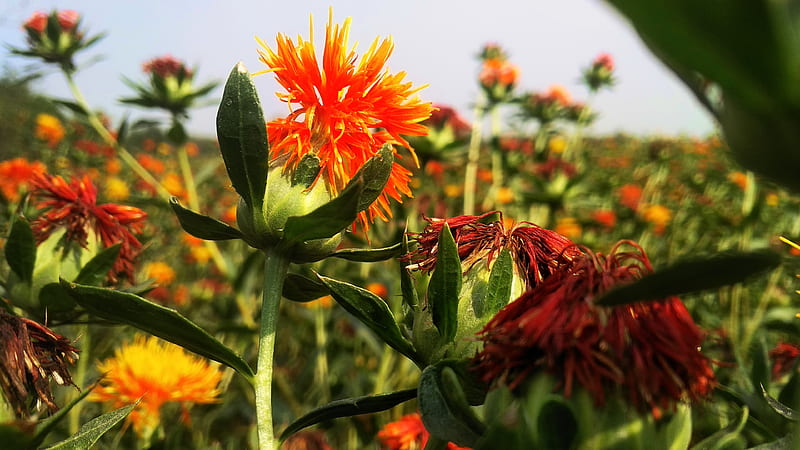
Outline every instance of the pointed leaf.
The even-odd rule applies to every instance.
[[[503,249],[494,263],[490,275],[487,286],[486,296],[484,303],[483,308],[479,317],[491,316],[498,312],[504,306],[509,302],[511,294],[511,290],[513,278],[513,262],[510,253],[507,249]]]
[[[133,294],[113,290],[75,284],[62,280],[62,286],[69,291],[77,303],[93,315],[111,321],[129,325],[149,333],[230,367],[250,379],[254,373],[247,363],[232,350],[210,335],[204,330],[180,314],[176,310],[164,307]]]
[[[383,145],[376,155],[369,159],[359,170],[354,178],[359,177],[363,178],[364,182],[364,186],[358,206],[358,212],[362,211],[368,208],[378,197],[382,192],[391,174],[394,162],[394,153],[392,145],[387,143]]]
[[[31,447],[35,448],[40,446],[45,440],[50,432],[54,430],[63,419],[67,417],[70,410],[88,396],[97,385],[97,382],[95,384],[87,388],[77,397],[62,407],[52,415],[38,423],[36,429]]]
[[[226,83],[217,117],[217,131],[220,148],[230,180],[234,188],[251,209],[258,211],[262,208],[266,185],[268,162],[268,146],[265,121],[256,90],[249,74],[243,64],[239,63],[232,70]]]
[[[345,249],[339,250],[330,255],[331,256],[351,261],[364,262],[374,262],[381,261],[396,257],[402,254],[401,244],[398,243],[388,247],[373,249]]]
[[[462,285],[462,269],[457,247],[451,232],[449,226],[443,226],[438,241],[438,250],[436,263],[429,283],[427,296],[429,305],[432,309],[432,319],[441,336],[450,341],[454,338],[457,330],[457,312],[460,292]]]
[[[88,115],[87,111],[79,104],[70,100],[56,99],[51,100],[56,104],[67,108],[73,112],[79,115],[84,117]]]
[[[767,392],[763,385],[759,387],[761,388],[762,395],[772,409],[779,414],[785,418],[793,422],[797,422],[800,421],[800,416],[791,408],[785,405],[774,398]]]
[[[195,237],[206,240],[220,240],[241,239],[243,236],[240,231],[219,220],[192,211],[181,206],[177,198],[173,197],[170,200],[170,204],[180,223],[182,228],[188,233]]]
[[[346,310],[353,315],[385,341],[388,345],[416,362],[420,361],[413,344],[404,337],[400,329],[386,303],[379,297],[367,290],[344,282],[318,275],[319,279],[326,285],[335,300]]]
[[[421,376],[418,391],[418,399],[419,407],[425,427],[431,434],[442,440],[452,442],[460,446],[473,447],[485,430],[485,426],[477,417],[468,402],[459,378],[452,366],[455,362],[445,360],[433,365],[426,367]]]
[[[33,274],[36,257],[36,246],[33,232],[30,225],[25,219],[18,217],[14,222],[11,228],[5,247],[5,257],[10,267],[19,278],[23,281],[28,282],[32,281]]]
[[[363,186],[363,182],[359,179],[350,183],[336,198],[303,216],[292,216],[287,219],[284,230],[284,240],[287,245],[318,239],[330,238],[343,230],[355,220],[358,212],[357,207]]]
[[[298,162],[297,166],[292,174],[291,181],[292,186],[299,184],[307,188],[311,186],[316,179],[321,169],[319,157],[313,154],[307,154]]]
[[[185,144],[188,139],[188,135],[184,127],[179,121],[175,121],[170,128],[167,133],[168,138],[173,144],[177,146],[181,146]]]
[[[666,297],[722,287],[740,282],[748,277],[773,268],[780,264],[780,256],[773,251],[764,250],[751,252],[730,252],[717,254],[708,259],[680,262],[642,278],[630,284],[612,290],[596,301],[596,304],[607,306],[627,304],[642,301],[662,299]]]
[[[298,274],[292,273],[288,273],[284,283],[282,294],[284,298],[291,301],[298,302],[309,302],[331,294],[326,285],[316,280],[313,280]]]
[[[102,415],[93,419],[81,426],[77,433],[65,440],[48,447],[49,450],[79,450],[92,448],[94,444],[98,441],[100,437],[128,416],[136,405],[132,404]]]
[[[114,244],[96,255],[82,267],[74,282],[79,284],[90,285],[100,285],[109,273],[120,252],[121,244]]]
[[[691,450],[720,450],[728,448],[745,448],[742,446],[735,445],[741,441],[741,432],[748,420],[749,414],[749,408],[743,407],[741,411],[741,417],[737,420],[732,421],[725,427],[719,430],[693,446]]]
[[[388,393],[337,400],[316,409],[308,413],[291,423],[281,434],[280,439],[284,440],[292,434],[304,428],[321,422],[343,417],[373,413],[387,410],[397,405],[417,397],[417,388]]]

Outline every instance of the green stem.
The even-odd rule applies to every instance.
[[[288,269],[289,262],[281,253],[269,248],[266,252],[261,319],[261,328],[259,336],[259,342],[257,370],[254,380],[255,399],[259,445],[259,449],[270,450],[277,448],[273,429],[272,406],[272,391],[273,361],[277,321],[283,285]]]
[[[483,206],[485,211],[497,204],[497,196],[500,189],[504,184],[504,175],[503,154],[498,142],[500,136],[501,124],[499,110],[496,106],[492,106],[489,112],[491,120],[490,137],[491,147],[492,183],[489,194],[484,198]]]
[[[468,153],[468,159],[465,172],[464,191],[464,215],[470,215],[474,214],[475,206],[476,182],[477,176],[478,162],[480,155],[482,125],[484,114],[484,109],[480,102],[475,106],[474,113],[474,119],[472,127]]]
[[[73,381],[78,387],[84,387],[90,354],[91,337],[88,324],[82,324],[77,327],[77,334],[80,338],[81,346],[81,353],[74,376]],[[79,402],[69,411],[68,426],[70,435],[74,435],[78,432],[80,425],[80,416],[84,402]],[[75,396],[79,395],[77,392]]]
[[[75,82],[71,72],[64,71],[68,86],[79,106],[86,112],[89,123],[105,142],[108,145],[112,146],[121,160],[125,163],[141,178],[150,185],[154,186],[159,195],[166,201],[169,201],[171,194],[143,167],[138,162],[127,149],[120,145],[116,138],[107,130],[93,110],[89,106],[82,93]]]
[[[314,309],[314,316],[315,338],[317,349],[317,362],[315,370],[315,379],[317,384],[320,388],[320,403],[325,404],[330,401],[330,387],[328,383],[328,361],[326,349],[327,343],[327,335],[325,325],[327,318],[327,311],[324,307],[317,305]]]

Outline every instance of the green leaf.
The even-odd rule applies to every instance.
[[[94,316],[118,323],[127,324],[173,343],[193,352],[229,366],[247,378],[251,378],[255,374],[247,363],[232,350],[210,335],[204,330],[180,314],[176,310],[164,307],[133,294],[113,290],[75,284],[62,280],[62,285],[72,295],[76,302]]]
[[[280,439],[283,440],[300,430],[318,423],[338,418],[364,414],[368,414],[387,410],[397,405],[417,397],[417,389],[408,389],[401,391],[337,400],[311,411],[293,422],[282,432]]]
[[[320,163],[320,159],[315,155],[310,153],[303,156],[292,174],[291,183],[292,186],[299,184],[307,188],[310,187],[317,178],[321,168]]]
[[[185,130],[183,126],[179,121],[175,121],[170,128],[167,133],[167,137],[173,145],[180,146],[184,145],[188,139],[188,135]]]
[[[421,376],[418,391],[418,401],[419,407],[425,427],[431,434],[442,440],[452,442],[460,446],[473,447],[485,430],[485,426],[477,417],[467,401],[461,382],[453,367],[454,362],[445,360],[425,368]]]
[[[378,197],[382,193],[384,188],[390,177],[394,160],[394,153],[392,145],[387,143],[383,145],[376,155],[369,159],[359,170],[354,178],[363,178],[364,185],[358,205],[358,212],[362,211],[368,208]]]
[[[11,228],[5,247],[5,254],[6,260],[10,267],[14,272],[22,281],[30,283],[33,277],[33,273],[36,257],[36,245],[32,229],[29,223],[20,216],[14,222]]]
[[[773,268],[780,264],[780,257],[777,253],[767,250],[749,252],[728,252],[715,255],[707,259],[680,262],[642,278],[630,284],[611,290],[595,302],[599,305],[611,306],[658,299],[709,289],[715,289],[740,282],[748,277]]]
[[[373,262],[382,261],[402,255],[401,243],[398,243],[388,247],[373,249],[345,249],[339,250],[331,254],[330,256],[352,261],[363,262]]]
[[[288,273],[284,281],[282,296],[288,300],[296,302],[309,302],[331,294],[326,285],[316,280],[313,280],[298,274],[292,273]]]
[[[319,279],[326,285],[333,297],[343,308],[358,319],[374,332],[390,346],[417,363],[421,361],[412,343],[405,338],[400,329],[386,303],[379,297],[367,290],[348,283],[318,275]]]
[[[77,305],[71,295],[57,282],[54,282],[43,285],[38,295],[39,301],[39,307],[49,313],[56,313],[70,311],[75,309]]]
[[[95,384],[87,388],[77,397],[62,407],[52,415],[38,423],[36,429],[31,446],[31,447],[36,448],[40,446],[51,432],[59,425],[63,419],[67,417],[70,410],[76,405],[85,399],[97,385],[96,382]]]
[[[286,221],[283,240],[287,246],[312,240],[330,238],[343,230],[355,220],[358,212],[357,208],[364,182],[357,178],[356,182],[351,182],[338,196],[327,203],[302,216],[291,216]]]
[[[769,349],[766,342],[764,334],[753,340],[749,353],[749,358],[751,362],[750,380],[754,390],[763,389],[764,386],[769,386],[771,378],[770,362],[768,354]]]
[[[127,115],[122,119],[120,124],[117,128],[117,134],[116,138],[119,145],[124,145],[125,141],[127,138],[129,127],[129,119]]]
[[[104,434],[128,416],[136,405],[132,404],[107,413],[93,419],[81,426],[76,434],[47,448],[51,450],[82,450],[91,448],[100,438]]]
[[[490,275],[487,285],[486,297],[479,318],[493,315],[509,302],[510,298],[513,278],[513,262],[510,253],[507,249],[503,249],[494,263]]]
[[[217,131],[220,148],[230,180],[234,188],[250,208],[256,211],[261,210],[265,193],[268,164],[268,145],[265,121],[256,90],[250,75],[242,63],[238,63],[232,70],[226,83],[217,116]]]
[[[121,244],[114,244],[96,255],[82,267],[74,282],[79,284],[90,285],[99,285],[104,281],[117,258],[120,252]]]
[[[173,197],[170,200],[170,204],[179,221],[182,228],[188,233],[195,237],[206,240],[211,240],[215,241],[219,240],[242,239],[243,237],[240,231],[219,220],[192,211],[181,206],[177,198]]]
[[[402,264],[400,264],[400,271],[401,289],[404,302],[415,311],[419,303],[418,294],[409,270]],[[401,243],[402,247],[402,254],[408,254],[409,252],[408,232],[406,227],[403,234],[403,238]]]
[[[767,402],[770,407],[776,412],[785,418],[793,422],[797,422],[800,421],[800,416],[791,408],[785,405],[774,398],[767,392],[763,385],[760,387],[762,395]]]
[[[435,266],[429,282],[427,296],[429,305],[432,309],[432,319],[440,334],[447,341],[452,341],[456,334],[457,328],[457,314],[459,298],[462,285],[462,269],[457,247],[449,227],[445,225],[441,230],[438,243],[439,247]]]

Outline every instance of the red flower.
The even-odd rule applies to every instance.
[[[425,428],[419,413],[414,413],[403,416],[399,421],[386,424],[378,433],[378,438],[383,448],[389,450],[420,450],[425,448],[429,437],[429,433]],[[458,446],[450,442],[446,445],[448,450],[470,450],[467,448]]]
[[[0,162],[0,192],[9,202],[17,202],[21,197],[20,191],[27,187],[31,179],[35,174],[46,172],[46,166],[42,163],[38,161],[30,162],[24,158],[20,157],[14,159]]]
[[[466,272],[479,262],[486,261],[489,265],[503,248],[508,248],[516,264],[518,273],[526,280],[527,289],[533,287],[561,267],[567,265],[582,254],[572,241],[552,231],[528,222],[522,222],[507,231],[502,219],[487,223],[480,221],[498,212],[492,211],[479,216],[464,215],[446,219],[425,218],[430,224],[414,238],[420,247],[404,257],[412,263],[408,268],[430,272],[435,267],[438,250],[438,240],[440,231],[445,224],[449,225],[451,232],[458,247],[458,253]]]
[[[31,16],[23,25],[24,28],[35,32],[41,34],[44,30],[47,24],[48,18],[48,14],[44,12],[40,11],[35,11]]]
[[[776,347],[769,351],[769,358],[773,361],[772,374],[772,379],[776,380],[789,373],[794,366],[795,362],[800,355],[800,347],[794,344],[788,343],[779,343]]]
[[[192,73],[189,69],[187,69],[182,61],[170,55],[160,56],[144,63],[142,67],[143,72],[155,75],[159,77],[164,78],[171,76],[177,77],[179,76],[190,77]]]
[[[422,124],[433,128],[440,129],[450,126],[457,140],[466,139],[470,135],[472,127],[455,109],[449,106],[441,104],[435,104],[433,111],[428,119],[422,122]]]
[[[132,282],[134,269],[134,260],[142,246],[133,233],[142,233],[143,221],[148,214],[138,208],[114,204],[97,205],[97,190],[88,177],[73,178],[69,184],[61,177],[44,174],[38,174],[31,180],[34,187],[33,196],[43,199],[35,206],[44,212],[32,224],[38,242],[44,241],[58,228],[66,228],[66,238],[86,248],[88,244],[88,233],[91,228],[106,248],[121,243],[119,255],[109,275],[110,281],[116,281],[118,273]]]
[[[603,68],[609,72],[613,72],[614,68],[614,63],[613,59],[611,55],[607,53],[600,53],[594,60],[592,65],[596,68]]]
[[[77,24],[80,19],[80,15],[77,11],[73,10],[61,10],[57,12],[57,19],[63,31],[69,31],[75,28]]]
[[[642,249],[631,241],[622,241],[615,246],[608,257],[591,253],[552,275],[501,310],[481,332],[484,348],[473,360],[475,370],[484,382],[505,384],[514,389],[522,385],[527,377],[539,371],[545,371],[559,378],[565,396],[570,396],[576,383],[588,391],[598,405],[603,405],[609,392],[617,389],[636,407],[643,410],[650,409],[657,418],[662,409],[674,407],[676,401],[697,400],[709,395],[716,381],[708,359],[699,350],[704,337],[678,297],[611,307],[597,306],[594,300],[613,287],[631,282],[652,271],[650,263]],[[637,249],[633,252],[618,252],[619,246],[628,243]]]
[[[612,210],[594,210],[591,216],[594,221],[598,224],[602,226],[607,229],[611,229],[615,227],[617,219],[615,212]]]
[[[637,185],[631,184],[627,184],[620,187],[618,190],[619,201],[621,205],[635,211],[637,210],[642,196],[642,188]]]

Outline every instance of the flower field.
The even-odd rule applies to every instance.
[[[107,117],[88,104],[75,78],[80,60],[102,46],[102,36],[74,10],[36,12],[22,25],[27,47],[7,50],[62,74],[74,97],[65,101],[34,91],[29,79],[6,73],[0,83],[0,231],[0,433],[7,448],[298,449],[783,449],[796,448],[800,342],[800,244],[796,169],[800,147],[794,72],[794,55],[775,51],[773,71],[759,71],[728,53],[722,24],[717,38],[688,32],[680,36],[708,45],[670,45],[682,26],[691,32],[705,5],[679,10],[683,0],[642,11],[634,0],[610,0],[716,119],[720,128],[709,136],[596,135],[588,128],[601,112],[591,102],[620,84],[612,54],[601,54],[575,70],[584,90],[571,93],[561,86],[523,86],[513,57],[495,43],[476,50],[473,117],[427,97],[425,87],[388,68],[395,43],[381,36],[357,48],[347,38],[359,18],[310,23],[317,36],[258,38],[259,68],[233,65],[230,74],[210,74],[225,82],[197,84],[197,69],[168,54],[142,63],[142,73],[123,78],[132,91],[122,104],[168,114],[165,123]],[[797,40],[781,28],[776,3],[731,6],[752,24],[753,35],[789,45]],[[206,100],[218,105],[217,127],[205,136],[190,135],[184,127],[194,108]],[[275,95],[256,91],[252,77],[274,77],[282,90]],[[287,106],[287,116],[264,117],[262,103]],[[651,13],[674,20],[675,31],[652,27]],[[719,57],[713,67],[687,47]]]

